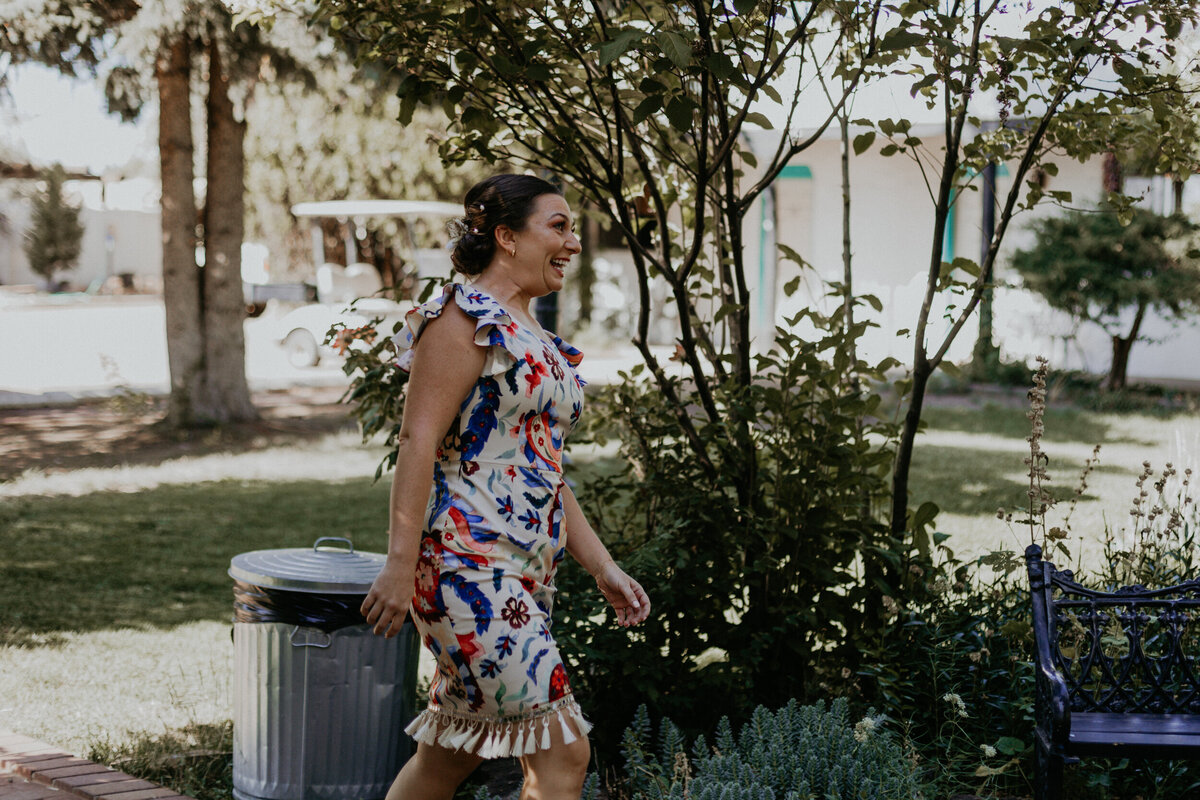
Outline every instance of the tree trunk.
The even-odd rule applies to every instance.
[[[1128,335],[1124,337],[1117,335],[1112,336],[1112,360],[1109,374],[1105,383],[1105,388],[1111,390],[1125,389],[1127,382],[1127,372],[1128,362],[1131,350],[1139,335],[1141,326],[1147,309],[1147,304],[1143,302],[1139,304],[1132,327]]]
[[[918,358],[912,373],[911,401],[904,420],[897,448],[892,484],[891,533],[898,537],[902,537],[907,529],[908,487],[910,470],[922,413],[925,394],[932,369],[924,358]]]
[[[197,424],[192,406],[201,394],[204,371],[204,345],[200,313],[202,292],[200,272],[195,261],[197,215],[193,185],[193,147],[190,99],[191,43],[185,38],[162,42],[155,64],[159,101],[159,130],[163,287],[170,381],[167,421],[172,427],[187,427]]]
[[[591,323],[593,311],[593,289],[596,282],[596,276],[594,264],[595,252],[599,245],[599,221],[591,216],[583,216],[581,228],[583,246],[576,282],[578,293],[579,325],[585,326]]]
[[[1111,193],[1119,193],[1123,191],[1124,179],[1123,168],[1115,152],[1110,151],[1104,155],[1102,179],[1104,191]]]
[[[229,82],[222,63],[220,49],[215,39],[208,45],[209,73],[207,108],[207,187],[205,203],[205,245],[206,259],[203,284],[203,328],[205,355],[205,373],[204,390],[196,405],[196,416],[217,424],[258,418],[246,382],[244,329],[245,311],[241,273],[241,249],[244,231],[245,121],[237,119],[229,93]]]
[[[853,312],[854,302],[852,278],[851,202],[850,161],[849,115],[843,112],[838,117],[841,143],[842,219],[843,295],[843,304],[842,323],[843,329],[849,331],[853,326]],[[848,355],[852,364],[857,361],[856,345],[852,339]]]
[[[988,260],[988,253],[995,231],[996,195],[995,191],[996,169],[995,163],[988,162],[983,171],[982,200],[983,205],[981,218],[982,232],[982,249],[979,263],[987,266],[986,285],[981,296],[979,307],[979,334],[973,350],[972,372],[978,377],[993,378],[1000,359],[998,346],[994,343],[993,294],[992,285],[994,281],[991,265]]]

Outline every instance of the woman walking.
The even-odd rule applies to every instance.
[[[529,311],[532,299],[560,290],[580,245],[573,231],[571,210],[555,185],[528,175],[497,175],[478,184],[467,193],[451,256],[455,269],[471,282],[447,286],[441,296],[407,314],[405,329],[394,338],[401,352],[400,364],[410,375],[391,493],[388,558],[361,608],[376,633],[394,637],[409,614],[438,665],[427,707],[407,729],[418,746],[390,789],[387,800],[447,800],[483,758],[518,757],[525,777],[521,800],[577,800],[591,753],[586,736],[590,726],[581,713],[550,630],[554,571],[566,552],[588,570],[624,627],[645,621],[651,607],[644,590],[615,563],[589,524],[562,474],[562,447],[582,412],[583,384],[575,372],[583,354],[537,324]]]

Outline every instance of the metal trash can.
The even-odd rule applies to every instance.
[[[413,716],[419,642],[410,621],[393,640],[374,635],[357,610],[386,559],[384,555],[354,551],[351,541],[338,537],[321,537],[312,547],[247,552],[232,558],[229,575],[235,579],[233,796],[238,800],[372,800],[383,797],[411,751],[411,740],[402,730]],[[328,542],[343,542],[349,550],[321,547]]]

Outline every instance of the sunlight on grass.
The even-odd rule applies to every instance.
[[[1000,506],[1018,513],[1028,505],[1027,442],[1029,424],[1023,407],[987,406],[981,409],[931,408],[925,418],[929,427],[918,439],[912,476],[912,498],[917,501],[932,500],[943,509],[937,520],[937,528],[952,535],[947,545],[961,558],[968,559],[998,549],[1021,551],[1031,542],[1028,527],[1005,523],[995,517]],[[1193,415],[1157,416],[1090,412],[1076,409],[1053,409],[1046,415],[1043,447],[1049,456],[1050,490],[1060,503],[1048,513],[1051,526],[1062,522],[1082,468],[1094,445],[1101,444],[1100,462],[1070,519],[1072,552],[1086,564],[1094,565],[1101,554],[1106,524],[1115,531],[1125,525],[1143,461],[1149,461],[1158,473],[1170,461],[1181,471],[1185,467],[1200,468],[1200,420]]]
[[[48,742],[77,754],[85,754],[90,743],[104,738],[119,739],[133,732],[159,733],[195,722],[217,722],[231,717],[231,680],[233,656],[229,622],[197,621],[166,630],[114,630],[61,634],[60,645],[37,647],[0,647],[0,725]]]
[[[30,471],[10,482],[0,484],[0,498],[55,495],[80,496],[95,492],[136,492],[161,486],[228,480],[253,481],[339,480],[372,476],[384,453],[384,448],[363,445],[358,432],[345,432],[294,445],[241,453],[222,453],[174,459],[155,465],[130,465],[108,468],[91,468],[51,474]]]

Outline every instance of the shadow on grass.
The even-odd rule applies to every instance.
[[[1023,441],[1030,433],[1030,422],[1023,407],[1008,407],[990,404],[983,408],[929,407],[922,416],[929,430],[951,431],[993,435]],[[1066,443],[1073,442],[1088,444],[1104,443],[1111,444],[1123,443],[1150,446],[1157,443],[1152,440],[1141,440],[1127,436],[1115,437],[1111,434],[1112,427],[1099,413],[1073,408],[1048,408],[1044,418],[1047,441]]]
[[[1024,467],[1009,454],[978,448],[919,445],[914,453],[910,482],[911,496],[919,501],[932,500],[944,512],[966,515],[994,515],[998,508],[1017,509],[1028,506],[1028,479],[1019,473]],[[1075,487],[1071,486],[1047,486],[1053,497],[1062,500],[1069,499]],[[1095,467],[1097,472],[1133,474],[1133,470],[1107,465]],[[1077,475],[1082,463],[1066,465],[1066,470]],[[1080,500],[1095,500],[1099,497],[1086,492]]]
[[[258,420],[215,428],[187,431],[172,430],[161,423],[164,410],[161,399],[126,408],[119,399],[62,407],[0,410],[0,482],[11,480],[30,469],[54,470],[123,465],[156,465],[170,459],[216,453],[248,452],[354,429],[348,406],[332,402],[329,389],[299,389],[291,391],[256,395],[255,401],[262,415]]]
[[[232,615],[232,581],[226,573],[232,556],[251,550],[310,546],[319,536],[345,536],[363,550],[382,552],[386,549],[388,483],[366,479],[342,482],[237,483],[228,482],[162,487],[136,493],[101,492],[78,497],[29,497],[6,500],[0,507],[0,530],[4,530],[4,557],[0,567],[0,645],[52,645],[61,633],[126,628],[164,628],[203,619],[230,620]]]

